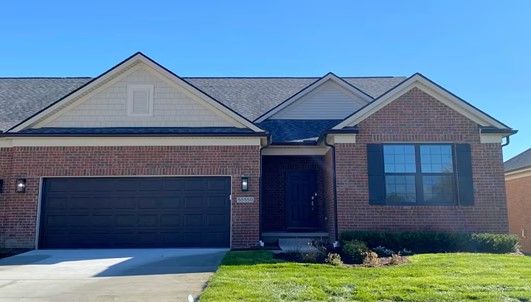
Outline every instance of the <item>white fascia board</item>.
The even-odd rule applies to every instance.
[[[122,146],[254,146],[263,146],[264,140],[260,137],[10,137],[0,139],[0,148],[19,147],[77,147]]]
[[[331,73],[329,73],[309,86],[300,91],[283,102],[276,107],[272,109],[268,112],[256,119],[255,122],[259,123],[263,121],[281,111],[298,100],[307,95],[325,83],[329,80],[331,80],[353,94],[360,97],[368,103],[374,100],[360,90],[355,88],[351,85],[347,83],[342,79]]]
[[[348,126],[356,125],[404,94],[415,87],[420,89],[457,112],[482,126],[491,126],[503,129],[509,129],[509,128],[482,112],[429,81],[419,74],[415,74],[394,88],[378,98],[374,101],[361,109],[334,127],[333,129],[341,129]]]

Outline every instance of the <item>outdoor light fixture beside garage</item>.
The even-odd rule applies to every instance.
[[[22,178],[20,178],[16,180],[16,192],[19,193],[24,193],[26,190],[26,179]]]
[[[242,176],[241,179],[241,191],[248,191],[249,189],[249,177],[245,176]]]

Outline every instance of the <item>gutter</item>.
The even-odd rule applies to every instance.
[[[509,145],[510,143],[510,136],[515,134],[519,131],[514,129],[508,128],[500,128],[485,126],[480,126],[480,134],[507,134],[502,137],[505,137],[505,142],[500,146],[504,147]]]

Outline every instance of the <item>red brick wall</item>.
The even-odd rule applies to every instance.
[[[264,156],[262,166],[263,171],[262,214],[263,231],[286,231],[286,225],[285,198],[287,181],[286,176],[288,171],[313,170],[317,171],[317,188],[318,192],[317,205],[319,213],[319,224],[326,229],[326,219],[325,196],[323,190],[323,156]]]
[[[508,180],[506,182],[507,197],[509,220],[509,226],[510,232],[519,236],[522,250],[527,253],[531,253],[531,176],[524,177]]]
[[[232,175],[233,200],[232,205],[232,248],[244,248],[256,245],[259,239],[259,192],[260,158],[259,146],[163,146],[161,147],[15,147],[11,149],[0,149],[0,173],[5,182],[4,192],[0,197],[0,210],[2,214],[0,228],[0,245],[6,247],[19,247],[30,248],[34,247],[37,213],[39,183],[40,177],[50,176],[165,175]],[[27,193],[14,193],[15,181],[19,176],[27,179]],[[240,177],[244,174],[250,177],[249,192],[240,192]],[[256,202],[249,204],[236,204],[237,196],[253,196]]]
[[[508,232],[508,227],[502,159],[501,144],[481,144],[478,125],[433,98],[419,89],[415,88],[360,123],[356,144],[336,144],[337,193],[338,205],[338,222],[340,231],[351,230],[429,230],[452,231]],[[368,181],[366,145],[370,143],[397,142],[423,142],[471,143],[473,167],[475,206],[402,206],[368,205]]]

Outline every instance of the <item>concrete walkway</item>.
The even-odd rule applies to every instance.
[[[187,301],[190,294],[195,298],[200,294],[208,279],[217,268],[226,252],[224,249],[106,249],[104,250],[36,250],[0,260],[0,301],[130,301]]]

